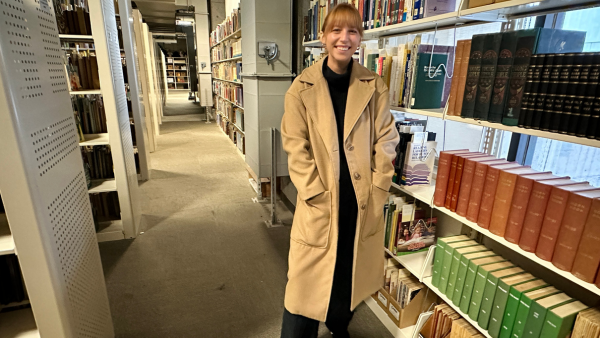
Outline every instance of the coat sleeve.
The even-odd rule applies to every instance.
[[[301,100],[293,94],[287,92],[285,99],[285,111],[281,122],[282,144],[288,156],[288,168],[290,177],[296,188],[301,199],[307,200],[325,191],[325,188],[321,180],[313,155],[309,139],[308,122],[305,108]]]
[[[392,162],[396,155],[396,147],[399,141],[399,135],[395,128],[395,124],[389,106],[389,91],[380,79],[377,80],[380,81],[377,92],[377,100],[375,103],[374,136],[374,140],[372,160],[372,183],[376,186],[386,191],[389,191],[394,171]]]

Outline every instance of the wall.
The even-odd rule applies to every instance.
[[[210,31],[215,30],[217,25],[223,22],[227,16],[231,12],[226,12],[226,5],[225,0],[210,0],[210,14],[211,24]],[[198,0],[191,0],[195,2]],[[195,12],[198,12],[197,8]]]
[[[231,12],[235,9],[239,7],[240,1],[241,0],[225,0],[225,17],[229,16]]]

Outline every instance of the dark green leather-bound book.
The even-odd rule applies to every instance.
[[[530,128],[533,118],[533,114],[536,108],[536,104],[538,101],[538,95],[540,87],[542,74],[544,69],[545,55],[533,55],[530,60],[530,65],[531,71],[528,71],[532,74],[531,85],[523,95],[521,111],[519,115],[518,126],[521,127]]]
[[[554,132],[558,132],[565,97],[567,93],[568,82],[570,67],[568,63],[572,61],[572,54],[556,54],[554,59],[555,67],[551,76],[551,81],[557,82],[556,90],[553,101],[552,111],[550,112],[548,130]],[[558,76],[555,75],[558,71]]]
[[[568,91],[565,100],[563,114],[559,131],[561,133],[570,134],[574,135],[579,115],[579,109],[581,105],[582,96],[578,93],[581,89],[585,90],[586,82],[580,83],[581,72],[583,67],[584,58],[584,54],[574,54],[572,66],[570,67]]]
[[[475,105],[474,118],[483,120],[487,120],[490,107],[491,99],[493,93],[494,77],[495,79],[499,52],[503,33],[494,33],[485,35],[482,52],[481,67],[476,96]]]
[[[447,64],[448,54],[442,54],[418,53],[415,84],[411,101],[411,108],[416,109],[439,109],[444,89],[445,77],[445,68],[442,67],[438,68],[440,64]],[[431,68],[429,66],[431,58]]]
[[[594,138],[595,132],[598,127],[600,119],[600,95],[597,94],[600,88],[600,84],[596,87],[596,92],[594,95],[594,100],[592,104],[592,111],[590,119],[586,133],[586,137],[590,138]],[[590,82],[600,83],[600,53],[594,53],[593,60],[593,65],[590,72]]]
[[[593,65],[594,53],[584,53],[583,65],[580,77],[580,86],[578,89],[578,95],[583,95],[583,97],[579,119],[575,131],[575,135],[581,137],[586,137],[587,130],[591,117],[594,98],[598,84],[597,80],[593,80],[590,78]],[[587,85],[583,85],[584,81]]]
[[[461,113],[462,117],[470,118],[474,117],[476,97],[477,93],[482,61],[484,40],[486,35],[482,34],[483,35],[474,35],[472,39],[466,82],[463,103]]]
[[[526,118],[525,128],[540,129],[541,122],[544,112],[545,101],[549,94],[550,84],[550,79],[553,68],[555,55],[553,54],[544,55],[544,63],[541,72],[540,84],[536,93],[535,109],[529,109]]]

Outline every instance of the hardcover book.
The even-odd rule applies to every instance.
[[[472,40],[467,40],[465,43],[463,48],[462,61],[460,68],[460,72],[455,74],[459,75],[458,76],[458,87],[456,97],[456,101],[453,114],[455,116],[461,116],[462,109],[464,100],[464,96],[467,78],[469,68],[470,54],[472,44]]]
[[[482,52],[480,73],[474,110],[474,118],[483,120],[487,120],[492,96],[493,94],[494,81],[502,37],[502,33],[495,33],[491,34],[486,34],[484,40]]]
[[[522,338],[525,326],[530,312],[531,306],[534,301],[543,299],[560,293],[561,292],[554,287],[551,286],[536,290],[524,293],[521,295],[519,303],[515,316],[514,323],[511,333],[510,331],[510,337],[515,338]]]
[[[491,256],[487,257],[478,259],[474,259],[470,261],[468,266],[463,289],[460,302],[460,310],[464,313],[468,313],[470,308],[474,285],[477,275],[479,268],[482,266],[492,265],[497,266],[496,264],[501,263],[506,263],[508,267],[513,265],[501,256]]]
[[[589,283],[593,283],[600,264],[600,234],[600,199],[595,198],[592,202],[589,213],[586,220],[582,236],[573,265],[572,272],[574,276]]]
[[[454,284],[454,291],[452,297],[452,301],[456,306],[460,306],[463,290],[465,283],[465,279],[467,274],[468,266],[471,260],[493,256],[497,256],[494,252],[490,250],[485,251],[465,254],[461,256],[460,262],[457,273],[456,280]]]
[[[411,104],[411,108],[416,109],[434,109],[439,108],[444,90],[445,78],[445,69],[439,65],[446,64],[448,59],[446,54],[438,54],[418,53],[417,57],[416,80]]]
[[[474,35],[472,41],[469,57],[469,63],[467,76],[466,80],[464,96],[462,104],[461,117],[474,118],[476,98],[477,93],[483,53],[485,34],[481,35]]]
[[[478,319],[478,324],[485,329],[489,329],[489,327],[495,302],[497,300],[505,303],[507,294],[511,286],[536,280],[536,277],[528,273],[521,272],[514,274],[504,271],[499,277],[498,273],[492,273],[488,276],[488,280],[486,285]],[[517,271],[517,269],[506,269],[511,270]]]
[[[469,306],[468,316],[473,320],[477,322],[483,298],[483,294],[485,287],[486,282],[490,273],[501,270],[509,269],[515,267],[515,265],[509,261],[503,262],[481,266],[478,268],[475,280],[473,284],[473,289]]]
[[[443,207],[445,203],[446,195],[451,167],[452,155],[467,152],[469,151],[465,149],[461,149],[463,150],[445,151],[440,152],[438,163],[438,170],[436,183],[434,195],[434,205],[439,207]]]
[[[490,164],[503,163],[500,161],[506,161],[503,159],[499,160],[492,156],[482,156],[484,157],[469,158],[465,159],[463,170],[462,178],[460,183],[460,187],[457,191],[458,196],[457,201],[456,209],[456,213],[461,216],[466,216],[474,175],[476,164],[480,162]]]
[[[441,292],[445,294],[447,289],[448,281],[450,274],[450,269],[455,249],[461,248],[480,245],[476,241],[470,240],[468,241],[464,241],[451,243],[447,243],[445,246],[444,258],[442,262],[441,274],[438,288]]]
[[[572,330],[577,314],[588,308],[588,306],[578,301],[576,301],[557,307],[548,311],[539,337],[548,338],[561,338],[569,336]]]
[[[523,332],[522,338],[540,338],[541,330],[545,321],[548,311],[554,308],[574,301],[573,299],[564,293],[554,295],[549,297],[534,301],[533,302],[530,309]]]
[[[470,221],[477,222],[479,212],[480,204],[482,198],[485,181],[487,174],[488,167],[494,165],[509,164],[509,162],[502,160],[491,162],[484,162],[476,163],[475,170],[468,203],[467,212],[465,217]]]
[[[459,248],[454,251],[452,259],[450,266],[450,274],[448,278],[448,284],[446,288],[446,296],[452,300],[455,289],[457,279],[458,275],[458,271],[462,257],[466,254],[472,253],[489,251],[489,249],[483,245],[470,246],[472,247]]]
[[[471,239],[467,236],[463,235],[454,236],[441,238],[438,238],[434,256],[434,262],[432,270],[432,284],[436,287],[438,287],[441,275],[442,261],[443,263],[445,252],[445,248],[446,244],[461,241],[467,241]]]

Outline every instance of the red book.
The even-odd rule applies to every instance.
[[[504,235],[505,239],[512,243],[518,244],[521,234],[524,220],[534,182],[546,180],[561,179],[561,177],[554,176],[550,173],[546,174],[541,172],[541,174],[527,175],[517,177],[515,188],[507,220],[506,229]]]
[[[482,195],[488,168],[492,165],[509,164],[507,161],[502,160],[498,160],[497,163],[491,162],[484,162],[476,163],[474,175],[468,202],[467,213],[465,217],[470,221],[477,222]]]
[[[594,199],[592,203],[588,217],[585,224],[582,237],[575,259],[572,270],[573,275],[582,280],[591,283],[593,283],[600,265],[600,199]]]
[[[475,168],[477,163],[482,162],[490,164],[504,163],[505,159],[498,159],[492,156],[487,156],[485,157],[481,157],[471,158],[465,159],[464,168],[459,190],[457,206],[456,207],[456,213],[463,217],[466,216],[471,189],[474,176]]]
[[[439,207],[443,207],[445,203],[446,193],[448,184],[449,172],[450,174],[452,156],[455,154],[469,152],[465,149],[461,149],[463,150],[445,151],[440,152],[438,163],[438,167],[435,190],[434,195],[434,205]]]
[[[481,154],[479,156],[469,157],[471,156],[458,155],[457,167],[453,186],[450,206],[450,210],[454,212],[456,211],[458,200],[459,191],[460,189],[463,176],[464,169],[464,165],[467,159],[472,159],[489,158],[492,156]]]
[[[582,184],[568,179],[560,179],[558,180],[550,180],[533,182],[533,187],[523,223],[522,231],[520,236],[519,245],[522,249],[528,252],[535,252],[544,217],[551,192],[553,186],[578,185]]]
[[[583,191],[592,190],[596,189],[585,182],[585,184],[562,186],[553,187],[549,198],[536,249],[536,255],[544,260],[551,261],[553,256],[557,237],[560,230],[560,226],[566,209],[567,201],[570,192],[576,192]]]
[[[470,157],[477,157],[482,154],[477,152],[474,152],[466,154],[457,154],[452,156],[450,171],[448,178],[448,184],[447,188],[445,201],[444,206],[445,208],[450,209],[451,205],[452,196],[454,185],[453,183],[455,179],[457,170],[459,157],[458,155],[462,155]]]
[[[569,194],[567,205],[561,224],[560,230],[558,235],[552,262],[555,266],[562,270],[571,271],[585,225],[592,203],[593,199],[600,197],[600,189],[596,190],[581,192],[573,192]]]
[[[522,173],[536,173],[529,167],[524,167],[516,163],[512,163],[509,165],[490,166],[488,169],[482,195],[478,219],[477,220],[477,224],[485,229],[489,228],[497,187],[501,170],[521,169],[523,168],[527,170]]]

